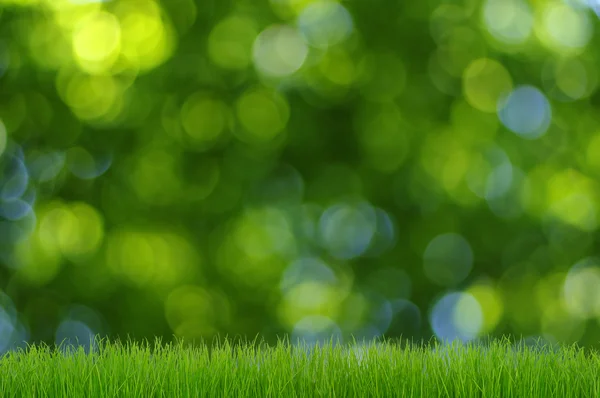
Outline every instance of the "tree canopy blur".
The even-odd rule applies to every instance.
[[[600,144],[598,18],[599,3],[591,0],[476,0],[440,1],[350,0],[113,0],[0,0],[0,351],[22,341],[86,340],[90,334],[137,337],[176,336],[191,340],[227,334],[272,338],[285,334],[315,342],[335,336],[344,340],[382,336],[474,340],[487,335],[540,336],[549,341],[593,345],[600,341],[600,262],[597,251],[600,216]]]

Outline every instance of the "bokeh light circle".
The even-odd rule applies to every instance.
[[[588,45],[593,33],[593,26],[587,10],[574,8],[570,5],[563,2],[549,2],[543,5],[540,24],[537,28],[537,35],[547,47],[560,53],[564,53],[579,52]]]
[[[486,0],[482,8],[482,18],[484,23],[493,37],[500,42],[511,45],[516,45],[524,43],[531,35],[533,28],[533,15],[530,7],[525,0]]]
[[[551,106],[545,95],[538,89],[532,86],[524,85],[516,88],[507,96],[498,103],[498,114],[500,119],[504,126],[516,134],[523,138],[530,139],[537,139],[546,133],[552,121],[552,111]]]
[[[482,309],[478,301],[470,293],[454,292],[444,296],[435,303],[430,313],[430,321],[434,334],[440,339],[447,342],[456,341],[468,342],[478,337],[483,325],[483,316]]]
[[[337,2],[329,1],[317,1],[304,8],[298,18],[297,23],[300,29],[301,34],[310,45],[314,47],[324,49],[337,44],[344,40],[352,33],[353,27],[353,23],[352,16],[344,6]]]
[[[423,270],[426,277],[433,282],[442,286],[453,286],[463,281],[470,274],[473,264],[473,253],[470,245],[466,239],[460,235],[455,233],[448,233],[437,236],[431,240],[427,246],[423,255]]]
[[[292,27],[285,25],[274,25],[261,32],[256,39],[253,46],[253,58],[254,64],[259,72],[269,77],[278,78],[282,78],[291,75],[300,69],[303,65],[308,55],[308,48],[304,40],[298,31]]]
[[[237,129],[236,134],[241,141],[252,143],[264,143],[273,139],[283,131],[288,122],[290,109],[287,100],[282,95],[275,91],[262,88],[257,88],[246,91],[238,100],[236,104],[237,117],[244,129]]]
[[[588,319],[594,317],[600,317],[600,280],[600,262],[596,259],[590,257],[580,261],[569,270],[565,279],[562,292],[567,310],[573,315],[581,319]]]
[[[253,20],[249,18],[235,15],[227,18],[219,22],[211,31],[208,38],[208,53],[211,61],[220,67],[226,69],[238,70],[247,68],[252,61],[252,47],[258,32]]]
[[[362,255],[369,247],[377,228],[376,214],[373,208],[367,204],[363,203],[356,205],[341,203],[332,206],[325,210],[322,215],[319,222],[320,235],[324,246],[326,247],[332,256],[342,259],[350,259]]]
[[[512,79],[509,73],[503,65],[496,61],[488,58],[481,58],[472,62],[465,70],[463,76],[463,92],[469,104],[475,108],[485,112],[496,112],[499,99],[504,95],[508,94],[512,89]]]

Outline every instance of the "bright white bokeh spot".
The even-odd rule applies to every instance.
[[[587,10],[579,9],[568,4],[557,2],[550,2],[545,4],[542,16],[542,23],[540,27],[539,35],[542,41],[549,47],[561,52],[582,49],[588,45],[593,33],[593,26],[589,17]]]
[[[453,341],[458,340],[463,342],[467,342],[477,338],[483,326],[484,319],[482,309],[478,301],[471,294],[465,293],[455,292],[443,296],[433,307],[430,314],[430,321],[432,329],[437,338],[446,341]]]
[[[563,286],[563,296],[567,310],[572,314],[582,319],[588,319],[594,317],[600,317],[600,262],[596,259],[590,258],[586,258],[573,266],[568,273]]]
[[[489,31],[492,36],[499,41],[508,44],[521,44],[529,38],[532,32],[533,24],[533,17],[531,9],[525,0],[487,0],[482,8],[483,20]]]
[[[318,1],[306,7],[299,16],[297,21],[301,34],[311,46],[324,49],[339,43],[346,39],[352,33],[353,27],[352,16],[344,6],[339,3],[330,1]]]
[[[282,276],[280,284],[280,288],[282,292],[286,292],[298,285],[309,282],[316,282],[334,285],[337,281],[337,277],[331,268],[319,258],[308,258],[302,258],[295,261],[287,267]]]
[[[526,85],[518,87],[514,90],[505,98],[499,102],[498,113],[500,120],[506,128],[523,138],[528,139],[536,139],[545,134],[551,123],[552,115],[551,106],[545,95],[538,89],[532,86]]]
[[[349,259],[357,257],[363,254],[369,247],[377,228],[377,224],[376,213],[372,207],[365,203],[355,205],[347,204],[339,204],[332,206],[324,211],[319,222],[319,230],[323,245],[330,253],[334,257],[340,259]]]
[[[342,332],[338,325],[333,320],[324,316],[316,315],[305,317],[296,323],[291,334],[293,344],[297,344],[311,346],[328,344],[331,340],[334,343],[341,343],[343,340]]]
[[[308,48],[304,40],[297,30],[289,26],[283,25],[274,25],[266,29],[258,35],[253,47],[253,60],[257,70],[266,76],[280,78],[291,75],[300,69],[304,63],[308,55]]]
[[[473,255],[471,247],[467,240],[459,234],[450,233],[439,235],[432,239],[426,248],[423,257],[423,268],[425,276],[430,280],[435,283],[442,286],[453,286],[463,281],[468,276],[472,269],[473,263]]]

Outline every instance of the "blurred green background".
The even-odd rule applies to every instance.
[[[373,338],[378,336],[472,340],[503,335],[593,346],[600,342],[600,261],[598,255],[600,148],[598,3],[590,0],[465,0],[445,1],[347,0],[121,0],[0,0],[0,297],[0,351],[22,342],[86,341],[92,333],[111,337],[209,339],[217,335],[262,336],[270,341],[284,334],[314,342],[333,337]]]

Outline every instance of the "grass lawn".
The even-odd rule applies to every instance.
[[[586,352],[573,346],[552,350],[527,348],[499,341],[480,346],[456,344],[447,345],[436,343],[426,346],[400,345],[389,341],[373,344],[327,345],[312,347],[293,345],[283,341],[273,348],[259,343],[235,344],[227,340],[212,346],[191,347],[183,344],[113,343],[99,339],[90,354],[82,348],[72,349],[31,346],[25,350],[9,352],[0,359],[0,397],[178,397],[313,397],[317,396],[350,397],[600,397],[600,356],[594,352]]]

